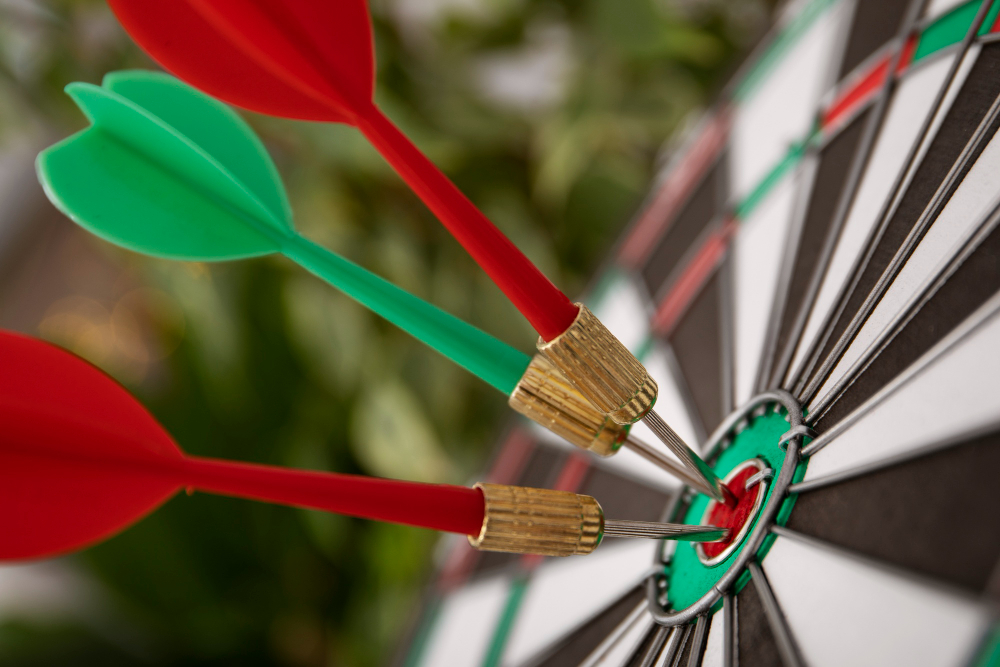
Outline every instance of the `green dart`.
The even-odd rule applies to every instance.
[[[144,71],[126,71],[107,74],[101,86],[75,82],[65,88],[90,121],[91,126],[39,153],[37,173],[49,199],[72,220],[101,238],[134,251],[162,258],[196,261],[222,261],[280,253],[396,325],[508,395],[511,407],[580,447],[607,457],[625,444],[692,484],[685,471],[662,453],[628,436],[628,427],[615,423],[584,398],[541,353],[532,358],[300,235],[294,230],[291,208],[277,170],[256,134],[231,108],[168,75]]]

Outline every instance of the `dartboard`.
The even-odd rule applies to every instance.
[[[473,551],[463,538],[441,543],[439,571],[408,644],[403,665],[990,665],[1000,662],[995,606],[1000,597],[1000,391],[1000,137],[1000,22],[991,0],[810,0],[789,6],[715,106],[670,146],[660,176],[583,301],[648,368],[660,386],[657,409],[727,483],[760,482],[743,530],[728,548],[684,542],[609,539],[591,556],[548,559]],[[496,450],[487,481],[576,491],[599,498],[608,517],[704,524],[719,509],[628,449],[608,459],[586,457],[549,433],[519,421],[512,424]],[[633,435],[654,443],[654,437],[637,424]]]

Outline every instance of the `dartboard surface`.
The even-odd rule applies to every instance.
[[[592,556],[547,559],[472,551],[464,539],[444,543],[440,570],[405,658],[405,665],[1000,665],[996,607],[1000,594],[1000,391],[1000,188],[1000,6],[988,0],[809,0],[791,5],[718,101],[671,149],[668,163],[584,301],[652,373],[660,387],[657,409],[726,481],[746,482],[743,529],[728,547],[610,539]],[[577,491],[598,498],[609,518],[700,523],[721,510],[630,450],[608,459],[588,458],[542,430],[517,421],[500,444],[486,479],[493,482]],[[653,443],[655,437],[639,424],[632,434]]]

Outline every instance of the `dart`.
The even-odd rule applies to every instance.
[[[92,127],[42,152],[38,160],[39,177],[51,201],[72,219],[96,235],[124,247],[161,258],[221,260],[274,252],[282,253],[509,396],[510,406],[581,448],[608,457],[626,445],[693,487],[705,490],[700,481],[660,451],[628,435],[629,428],[609,419],[569,384],[545,356],[536,354],[534,359],[339,256],[308,241],[294,231],[286,192],[274,165],[256,134],[233,110],[168,75],[135,71],[109,74],[101,87],[73,83],[68,90],[92,120]]]
[[[487,484],[467,487],[418,483],[296,469],[187,456],[136,399],[100,370],[58,347],[21,335],[0,331],[0,354],[6,360],[0,372],[0,413],[5,429],[0,441],[0,500],[6,509],[0,516],[0,560],[24,560],[70,552],[112,536],[155,509],[181,489],[195,490],[467,535],[474,545],[482,549],[558,555],[583,554],[594,550],[605,536],[668,538],[701,541],[724,539],[728,531],[719,527],[605,521],[600,505],[591,497],[555,491]]]
[[[302,120],[351,124],[361,131],[539,333],[539,349],[591,403],[621,426],[643,420],[656,436],[680,459],[690,475],[717,500],[735,501],[704,461],[652,410],[659,389],[644,367],[584,305],[573,303],[539,271],[373,103],[375,66],[370,16],[364,0],[317,3],[306,0],[263,0],[256,3],[236,0],[183,0],[154,4],[137,0],[108,0],[113,11],[134,40],[167,70],[198,88],[226,102],[261,113]]]

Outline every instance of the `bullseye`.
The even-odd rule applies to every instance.
[[[729,529],[729,537],[721,541],[696,545],[696,550],[699,560],[708,567],[724,561],[740,543],[748,531],[761,506],[764,495],[765,487],[758,474],[767,468],[761,460],[753,459],[734,468],[724,479],[724,483],[736,499],[736,504],[731,506],[712,500],[706,508],[703,519],[704,525],[711,525]]]

